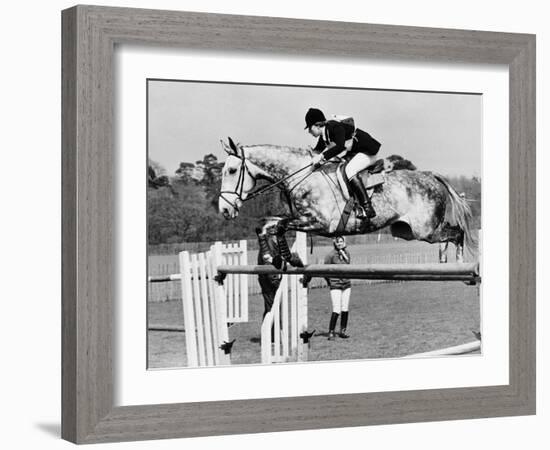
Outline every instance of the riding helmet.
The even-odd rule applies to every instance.
[[[326,120],[325,116],[321,110],[314,108],[310,108],[307,112],[305,117],[306,125],[304,129],[308,129],[309,128],[313,125],[319,122],[325,122]]]

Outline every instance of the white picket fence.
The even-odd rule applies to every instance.
[[[227,309],[227,322],[231,323],[244,322],[248,322],[248,298],[249,294],[248,277],[244,275],[234,275],[228,276],[225,282],[225,294]],[[247,264],[247,240],[242,240],[237,243],[225,244],[217,242],[213,245],[220,248],[219,252],[221,253],[222,264],[235,265]]]
[[[247,264],[247,254],[246,241],[242,241],[238,244],[231,244],[225,245],[217,241],[207,252],[192,254],[186,251],[179,253],[179,260],[181,271],[180,275],[185,333],[187,363],[187,367],[194,367],[230,364],[230,353],[224,350],[230,344],[228,334],[228,323],[243,322],[248,321],[248,283],[246,275],[228,275],[225,286],[219,285],[215,280],[218,266],[224,264]],[[172,275],[168,278],[173,280],[178,275]]]
[[[187,361],[187,367],[198,367],[230,364],[230,345],[227,324],[248,321],[248,306],[249,294],[247,274],[230,274],[225,277],[223,284],[216,282],[217,267],[221,265],[247,266],[247,250],[246,241],[241,241],[237,244],[224,244],[217,242],[206,252],[195,254],[185,251],[179,253],[179,266],[182,272],[158,278],[150,277],[150,281],[165,282],[179,280],[181,285]],[[307,332],[307,288],[303,287],[300,275],[283,275],[272,309],[265,317],[261,329],[261,363],[269,363],[294,361],[307,361],[308,344],[304,342],[302,333]],[[306,235],[298,232],[291,251],[298,253],[305,264],[307,256],[306,247]],[[271,337],[273,327],[273,344]]]

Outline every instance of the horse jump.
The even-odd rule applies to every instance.
[[[185,331],[194,329],[194,333],[186,332],[188,367],[230,364],[231,343],[228,337],[227,325],[236,317],[240,321],[248,321],[248,292],[247,275],[272,274],[282,274],[283,278],[271,310],[265,317],[261,329],[261,361],[265,364],[277,362],[307,361],[310,334],[307,329],[307,284],[312,277],[340,276],[355,279],[402,281],[460,281],[474,286],[481,282],[478,263],[418,264],[396,264],[334,265],[311,264],[304,267],[287,267],[285,271],[266,265],[246,265],[246,243],[224,245],[218,241],[208,252],[192,255],[187,252],[179,253],[181,274],[151,277],[149,282],[181,281]],[[476,341],[471,343],[430,352],[411,355],[405,358],[469,353],[479,350],[482,342]],[[306,234],[297,232],[292,251],[297,253],[306,262]]]
[[[297,361],[307,361],[308,340],[311,336],[307,331],[307,282],[314,277],[322,277],[339,276],[355,279],[402,281],[458,281],[477,286],[481,281],[478,263],[452,263],[444,264],[436,263],[434,264],[383,264],[349,265],[344,266],[311,264],[304,267],[288,267],[284,270],[265,265],[222,265],[217,268],[217,278],[219,283],[223,283],[226,276],[233,274],[257,275],[262,274],[280,274],[285,275],[279,289],[271,312],[266,317],[262,326],[262,363],[285,362],[292,358]],[[297,294],[300,288],[291,284],[291,295],[294,303],[296,295],[302,295],[301,304],[306,306],[298,322],[302,333],[295,333],[291,341],[301,353],[288,352],[287,338],[288,319],[284,316],[288,299],[288,285],[285,279],[294,284],[300,275],[302,285],[302,294]],[[409,358],[463,354],[475,352],[481,348],[481,341],[477,341],[434,351],[405,356]],[[276,332],[273,345],[271,345],[270,330],[273,325],[280,322],[282,314],[281,330]],[[296,251],[296,243],[302,233],[297,233],[297,239],[292,251]],[[305,252],[298,252],[305,263]],[[292,318],[297,314],[293,311]],[[302,340],[297,340],[298,335]]]

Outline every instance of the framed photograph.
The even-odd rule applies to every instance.
[[[86,6],[63,10],[63,305],[62,436],[71,442],[86,443],[201,436],[532,414],[535,408],[535,39],[533,35]],[[348,374],[345,387],[333,381],[343,369]]]

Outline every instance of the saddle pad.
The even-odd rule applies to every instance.
[[[341,163],[336,170],[336,174],[339,186],[344,197],[347,201],[350,197],[350,193],[347,185],[345,181],[345,177],[343,173],[345,163]],[[366,190],[372,190],[376,186],[384,183],[385,179],[383,173],[376,173],[374,174],[369,174],[367,181]]]

